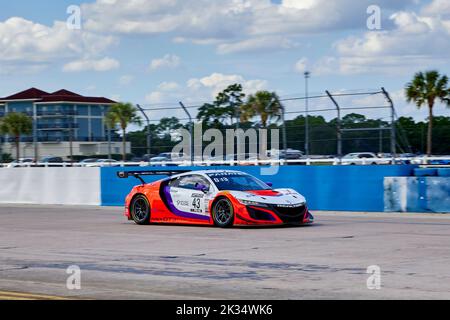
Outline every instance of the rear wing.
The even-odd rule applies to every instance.
[[[162,176],[160,175],[167,176],[172,176],[178,174],[186,173],[191,171],[193,170],[154,170],[150,171],[121,171],[117,172],[117,176],[122,179],[125,179],[130,177],[130,176],[135,178],[139,180],[144,184],[146,183],[142,178],[142,176]]]

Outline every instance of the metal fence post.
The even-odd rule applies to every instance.
[[[394,104],[388,92],[386,91],[384,87],[382,87],[382,92],[385,96],[387,100],[390,105],[391,111],[391,153],[394,158],[396,157],[396,138],[395,119],[395,109]]]
[[[189,119],[190,123],[190,138],[191,142],[190,143],[191,161],[191,167],[194,163],[194,140],[193,129],[194,125],[193,120],[191,115],[185,106],[182,102],[179,102],[180,105],[187,115]]]
[[[340,160],[343,156],[342,151],[342,138],[341,119],[341,112],[339,104],[337,102],[332,95],[327,89],[326,93],[331,100],[335,106],[337,111],[337,125],[336,123],[337,129],[337,154],[339,158]]]
[[[138,109],[140,110],[146,120],[147,124],[147,153],[149,156],[150,158],[151,152],[151,137],[150,120],[149,118],[143,109],[138,103],[137,105]]]

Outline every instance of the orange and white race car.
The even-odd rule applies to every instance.
[[[124,171],[116,173],[119,178],[135,177],[143,183],[134,187],[126,198],[125,211],[125,216],[139,225],[154,223],[213,225],[224,228],[236,225],[272,225],[295,224],[311,224],[315,220],[307,207],[305,198],[294,189],[273,189],[271,183],[266,183],[244,172],[229,170],[211,170],[195,171],[168,170],[164,171]],[[142,177],[147,176],[160,176],[161,174],[169,177],[147,184]]]

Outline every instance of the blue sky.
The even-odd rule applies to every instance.
[[[180,99],[191,105],[211,100],[215,93],[233,82],[242,82],[248,94],[261,89],[275,90],[282,96],[300,96],[304,94],[303,70],[311,70],[310,88],[311,93],[323,93],[326,89],[333,91],[386,88],[393,96],[399,115],[411,115],[418,119],[426,118],[426,110],[417,111],[415,107],[405,103],[402,89],[416,71],[434,68],[450,76],[450,6],[446,0],[423,1],[417,0],[380,1],[322,0],[216,0],[167,1],[159,0],[33,1],[18,0],[4,3],[0,12],[0,97],[34,86],[49,91],[64,88],[87,95],[102,96],[145,105],[149,108],[176,104]],[[381,11],[381,30],[370,31],[367,27],[367,6],[376,3]],[[71,30],[66,27],[67,9],[71,4],[81,7],[81,30]],[[358,101],[342,101],[343,104],[380,104],[376,99]],[[154,120],[169,115],[163,111],[148,112]],[[435,109],[435,114],[450,115],[450,110],[438,105]],[[366,115],[383,118],[388,114],[371,110]],[[291,111],[301,110],[301,103],[288,105]],[[182,112],[170,115],[183,117]],[[318,106],[327,101],[317,101]]]

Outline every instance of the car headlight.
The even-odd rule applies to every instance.
[[[239,202],[244,205],[249,206],[267,207],[269,206],[267,204],[254,201],[244,200],[242,199],[238,199]]]

